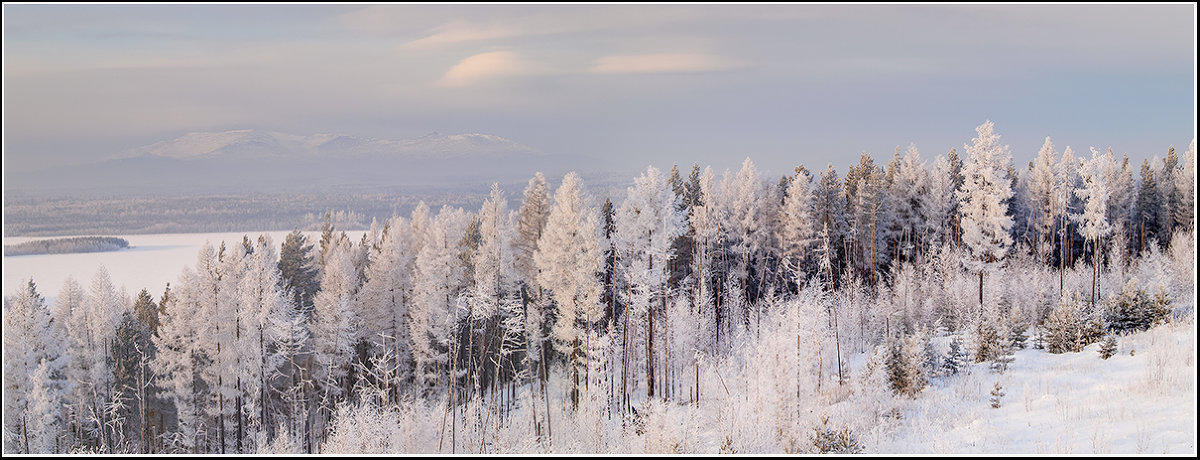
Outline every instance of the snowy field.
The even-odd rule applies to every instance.
[[[1045,350],[1019,349],[1009,371],[1001,375],[990,371],[986,363],[973,365],[970,374],[941,380],[904,406],[902,419],[867,443],[867,452],[948,454],[952,453],[1011,454],[1196,454],[1196,412],[1195,322],[1175,322],[1120,339],[1117,354],[1105,361],[1098,355],[1099,343],[1092,344],[1079,353],[1049,354]],[[990,403],[992,387],[998,380],[1004,388],[1000,408],[993,409]]]
[[[161,295],[168,282],[174,283],[185,267],[194,266],[199,249],[207,241],[217,248],[222,241],[231,244],[241,242],[243,236],[248,234],[253,239],[264,233],[272,238],[277,248],[284,240],[289,231],[247,233],[240,232],[124,235],[112,235],[129,240],[130,249],[112,252],[36,255],[3,257],[3,295],[11,295],[22,280],[33,278],[41,294],[51,303],[67,278],[71,277],[86,287],[102,264],[108,271],[114,285],[119,290],[123,285],[131,296],[144,287],[156,298]],[[45,238],[37,237],[5,237],[2,244],[9,245]],[[311,244],[319,242],[320,232],[304,232]],[[365,232],[355,231],[346,233],[356,241]]]

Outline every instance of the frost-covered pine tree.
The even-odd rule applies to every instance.
[[[843,181],[838,177],[837,171],[832,164],[828,164],[826,169],[821,173],[818,182],[814,188],[814,218],[818,226],[826,226],[835,247],[844,237],[847,230],[846,207],[846,197],[843,192],[842,185]]]
[[[292,309],[290,305],[291,300],[282,289],[283,282],[276,260],[278,259],[274,244],[270,236],[262,235],[254,243],[252,252],[245,256],[245,269],[237,287],[241,305],[236,318],[236,342],[237,364],[235,373],[237,394],[235,404],[238,415],[238,432],[236,445],[240,452],[246,452],[245,446],[263,427],[274,427],[268,408],[270,383],[279,364],[272,356],[280,332],[276,326]]]
[[[939,155],[935,159],[928,176],[928,182],[926,192],[920,196],[922,202],[921,209],[928,252],[943,244],[952,240],[950,220],[956,201],[954,183],[951,169],[951,165],[945,156]]]
[[[1060,295],[1064,293],[1064,276],[1066,267],[1073,264],[1072,248],[1074,237],[1069,230],[1070,216],[1077,207],[1077,198],[1074,192],[1078,187],[1080,179],[1079,174],[1080,163],[1075,156],[1070,146],[1066,146],[1058,164],[1057,179],[1055,191],[1055,206],[1052,212],[1057,217],[1058,223],[1055,236],[1058,238],[1060,283]]]
[[[211,363],[202,370],[202,377],[207,385],[214,391],[214,398],[205,405],[206,412],[216,421],[216,452],[239,452],[239,428],[244,428],[238,404],[242,396],[239,386],[239,375],[247,344],[241,339],[246,332],[245,324],[239,321],[243,307],[239,286],[245,275],[246,270],[245,263],[248,241],[244,239],[244,243],[226,244],[222,242],[217,250],[215,259],[197,260],[198,286],[204,291],[198,312],[201,323],[200,338],[205,345],[205,355]]]
[[[357,331],[362,322],[355,315],[359,287],[356,268],[353,262],[354,246],[344,234],[332,240],[326,253],[325,263],[321,278],[321,287],[314,299],[314,311],[311,325],[314,365],[313,377],[319,388],[321,407],[327,411],[332,411],[335,403],[343,397],[351,382],[346,382]]]
[[[724,219],[723,208],[718,201],[716,181],[711,167],[706,167],[697,179],[698,196],[697,201],[692,207],[692,212],[689,222],[694,232],[695,243],[693,247],[694,253],[692,259],[694,266],[693,272],[697,279],[694,296],[704,318],[709,319],[702,331],[704,338],[697,340],[701,347],[710,353],[716,345],[720,336],[720,323],[721,315],[717,308],[715,293],[719,290],[721,277],[715,273],[718,267],[717,249],[721,247],[724,235],[721,230]]]
[[[501,193],[498,184],[494,183],[489,196],[485,201],[478,214],[479,218],[480,240],[479,247],[473,260],[474,286],[480,296],[497,301],[496,303],[480,304],[486,308],[471,312],[477,318],[488,318],[497,314],[498,300],[510,292],[517,281],[517,274],[515,270],[515,255],[511,242],[515,234],[507,204]]]
[[[42,360],[30,376],[29,383],[28,405],[25,413],[32,416],[24,419],[22,427],[26,434],[29,454],[60,454],[60,436],[64,429],[62,415],[62,381],[61,370],[54,370],[57,365],[51,360]]]
[[[451,329],[457,322],[459,313],[457,299],[465,284],[466,268],[462,257],[464,237],[471,217],[461,209],[444,206],[435,217],[427,221],[423,232],[419,236],[423,241],[416,256],[413,278],[413,300],[409,310],[409,329],[418,382],[426,391],[435,390],[438,384],[448,383],[443,377],[450,366]],[[419,219],[414,218],[412,223],[417,224]]]
[[[1174,184],[1179,201],[1174,211],[1173,221],[1179,229],[1187,231],[1195,228],[1195,198],[1196,192],[1195,187],[1196,183],[1195,174],[1195,138],[1190,143],[1187,151],[1184,156],[1183,166],[1173,173],[1171,179]]]
[[[633,345],[633,337],[643,337],[646,344],[646,377],[648,398],[655,396],[656,369],[655,345],[661,338],[656,339],[655,325],[660,323],[658,335],[662,335],[661,320],[669,294],[667,283],[668,269],[667,264],[673,239],[684,231],[684,217],[678,212],[677,205],[680,198],[667,186],[657,169],[651,167],[638,177],[628,191],[626,200],[617,211],[615,244],[626,279],[628,308],[625,313],[632,319],[631,330],[624,331]]]
[[[896,173],[890,185],[891,202],[895,203],[895,220],[898,233],[892,237],[896,239],[896,244],[903,252],[903,256],[912,257],[913,251],[920,247],[920,243],[924,238],[925,226],[923,206],[925,202],[923,197],[929,193],[929,175],[914,143],[910,144],[898,166]]]
[[[57,336],[50,311],[32,279],[23,281],[17,293],[4,297],[3,320],[4,339],[3,356],[4,435],[4,453],[52,453],[60,419],[63,368],[67,363],[64,358],[61,340]]]
[[[1136,188],[1127,153],[1119,163],[1109,147],[1104,157],[1108,167],[1105,173],[1105,181],[1109,189],[1109,202],[1107,206],[1107,218],[1112,229],[1111,247],[1119,249],[1119,253],[1114,253],[1109,256],[1124,259],[1130,246],[1135,210]]]
[[[1138,192],[1136,221],[1138,229],[1138,253],[1144,252],[1147,248],[1147,243],[1156,240],[1160,241],[1164,240],[1162,230],[1159,225],[1161,215],[1164,211],[1163,203],[1159,188],[1157,184],[1159,179],[1156,175],[1156,171],[1150,160],[1144,160],[1141,166],[1140,175],[1140,187]]]
[[[513,241],[515,264],[523,282],[532,289],[536,282],[536,266],[533,258],[551,209],[549,191],[544,177],[541,172],[537,172],[530,180],[524,192],[522,203],[518,211],[517,234]],[[536,291],[536,287],[531,290]]]
[[[869,154],[862,152],[858,165],[852,166],[846,177],[844,192],[846,199],[848,222],[848,243],[850,254],[849,264],[854,267],[859,275],[865,277],[872,285],[876,280],[877,270],[881,261],[887,260],[886,247],[880,237],[881,223],[885,222],[887,218],[881,219],[881,214],[884,208],[885,174],[874,162]]]
[[[925,338],[918,333],[910,336],[893,338],[888,345],[887,355],[885,361],[890,387],[895,394],[914,397],[926,386],[926,375],[924,371],[924,358]]]
[[[1181,202],[1179,191],[1173,179],[1179,171],[1179,160],[1173,145],[1169,147],[1167,155],[1162,160],[1156,175],[1159,194],[1162,200],[1163,211],[1159,214],[1159,227],[1163,234],[1163,240],[1167,240],[1175,229],[1176,225],[1174,220],[1175,214]]]
[[[312,341],[307,316],[303,307],[286,301],[282,314],[272,318],[271,327],[276,341],[268,360],[274,367],[275,388],[279,399],[280,426],[282,430],[276,433],[276,442],[293,442],[299,446],[305,439],[300,438],[308,433],[310,417],[311,391],[313,387],[310,372]]]
[[[579,372],[587,340],[591,324],[600,319],[603,312],[600,302],[601,286],[599,277],[603,269],[603,262],[599,221],[583,189],[582,181],[575,172],[566,175],[555,194],[555,201],[534,255],[534,261],[538,271],[537,284],[547,290],[554,304],[554,322],[551,333],[555,349],[569,356],[575,370],[573,401],[578,402]],[[668,247],[679,232],[665,236]],[[671,212],[676,212],[677,202],[671,202]]]
[[[721,204],[725,221],[722,225],[725,230],[730,252],[729,291],[730,301],[735,302],[742,312],[741,319],[747,327],[751,321],[751,306],[764,292],[761,282],[767,279],[766,263],[771,254],[771,236],[773,232],[774,219],[778,214],[779,201],[775,194],[776,189],[760,178],[756,165],[747,157],[736,174],[726,171],[721,184]]]
[[[1081,213],[1072,217],[1078,224],[1078,230],[1083,237],[1092,243],[1093,259],[1093,279],[1091,295],[1091,304],[1095,307],[1096,291],[1096,281],[1098,277],[1100,261],[1100,249],[1104,247],[1101,240],[1109,235],[1112,231],[1112,227],[1107,219],[1110,190],[1106,180],[1109,170],[1116,165],[1110,164],[1110,158],[1100,154],[1093,146],[1091,159],[1083,163],[1080,172],[1083,182],[1083,187],[1074,191],[1076,196],[1085,202]]]
[[[1047,136],[1029,172],[1026,187],[1030,209],[1033,214],[1035,252],[1041,261],[1045,261],[1048,256],[1053,243],[1053,230],[1056,217],[1054,211],[1056,210],[1054,193],[1057,184],[1056,165],[1057,153],[1054,149],[1051,138]]]
[[[1070,295],[1064,295],[1043,324],[1043,334],[1046,344],[1046,349],[1051,353],[1079,352],[1087,345],[1099,339],[1101,332],[1097,322],[1086,313],[1081,297],[1077,293]]]
[[[470,327],[467,342],[470,347],[472,375],[475,392],[483,392],[485,367],[492,367],[494,378],[499,372],[499,364],[486,355],[495,351],[504,342],[490,335],[502,321],[502,315],[509,313],[504,307],[509,303],[520,303],[515,288],[518,278],[515,268],[512,243],[514,232],[514,215],[509,212],[507,202],[503,197],[498,184],[493,183],[489,196],[482,205],[478,214],[479,244],[471,259],[473,278],[471,285],[463,294],[470,311]]]
[[[780,226],[780,245],[784,256],[799,274],[803,263],[815,241],[816,229],[821,227],[814,222],[813,213],[812,179],[806,170],[798,169],[797,173],[789,179],[790,183],[784,198]]]
[[[962,189],[957,192],[960,220],[963,232],[962,239],[969,251],[969,257],[962,261],[969,270],[979,273],[979,295],[981,310],[983,305],[983,285],[984,273],[992,268],[1005,257],[1013,241],[1009,232],[1013,222],[1005,203],[1013,194],[1010,181],[1005,174],[1012,159],[1007,147],[999,143],[1000,136],[993,131],[993,124],[990,120],[976,128],[978,137],[972,139],[973,144],[965,147],[969,157],[963,169],[964,182]]]
[[[177,420],[176,429],[167,442],[176,450],[195,453],[206,449],[204,433],[213,427],[205,413],[213,392],[204,381],[203,375],[209,365],[207,336],[203,331],[206,320],[204,316],[198,315],[207,296],[211,296],[211,286],[207,290],[200,282],[202,275],[188,266],[180,276],[179,280],[168,299],[162,301],[163,307],[158,333],[152,338],[157,352],[151,365],[165,396],[173,402]],[[211,245],[206,243],[199,252],[197,269],[211,264],[215,254]]]
[[[380,234],[378,251],[372,253],[373,260],[366,272],[366,279],[361,292],[360,312],[362,327],[359,331],[359,340],[364,341],[370,345],[372,355],[377,355],[389,350],[401,372],[401,380],[407,380],[411,375],[410,331],[408,324],[413,285],[412,272],[416,254],[412,250],[410,226],[407,220],[397,215],[385,222]]]
[[[69,398],[77,425],[82,427],[83,438],[82,443],[104,451],[112,447],[112,426],[106,426],[113,393],[112,354],[112,345],[124,308],[105,267],[100,266],[92,280],[90,288],[86,291],[80,290],[81,297],[64,301],[74,305],[64,306],[60,314],[69,314],[66,322],[67,348],[71,361],[67,368],[67,377],[74,389]]]

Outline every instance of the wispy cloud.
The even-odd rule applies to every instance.
[[[523,58],[514,52],[504,51],[496,51],[477,54],[464,59],[449,69],[441,79],[436,84],[443,87],[465,87],[500,78],[520,76],[536,75],[545,71],[544,67]]]
[[[434,33],[423,38],[407,42],[399,46],[403,49],[414,49],[427,48],[464,42],[491,40],[516,36],[525,33],[519,28],[502,25],[485,25],[475,24],[463,21],[454,21],[437,27]]]
[[[742,61],[717,55],[689,53],[660,53],[658,54],[623,55],[604,56],[595,60],[588,72],[600,74],[635,74],[658,73],[691,73],[725,71],[744,67],[748,64]]]

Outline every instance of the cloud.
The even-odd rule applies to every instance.
[[[438,86],[449,87],[464,87],[499,78],[534,75],[544,73],[543,68],[522,58],[515,53],[507,51],[497,51],[473,55],[461,61],[449,69],[437,83]]]
[[[511,37],[521,35],[522,31],[518,28],[499,25],[479,25],[461,21],[455,21],[437,27],[432,35],[402,44],[400,49],[412,49],[427,48],[464,42],[490,40]]]
[[[713,72],[731,70],[747,66],[742,61],[715,55],[687,53],[661,53],[659,54],[625,55],[606,56],[596,59],[588,72],[600,74],[634,74],[657,73],[684,73]]]

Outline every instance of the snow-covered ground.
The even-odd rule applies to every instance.
[[[947,378],[922,392],[916,400],[901,402],[903,417],[875,440],[866,440],[867,452],[893,453],[1082,454],[1196,454],[1196,403],[1195,322],[1189,319],[1120,338],[1117,353],[1106,361],[1098,355],[1099,343],[1087,346],[1081,353],[1050,354],[1043,350],[1027,349],[1018,351],[1008,373],[994,374],[985,363],[972,365],[971,373]],[[990,403],[992,387],[998,380],[1004,388],[1000,408],[993,409]]]
[[[40,292],[51,304],[67,277],[73,277],[80,285],[87,286],[101,265],[108,271],[114,285],[119,289],[124,286],[132,296],[144,287],[156,298],[161,295],[168,282],[174,283],[185,267],[194,265],[201,246],[208,241],[217,248],[223,240],[227,244],[240,243],[247,234],[252,240],[264,233],[272,237],[277,247],[282,243],[289,231],[251,232],[122,235],[111,235],[129,240],[130,248],[123,251],[91,253],[37,255],[3,257],[3,295],[11,295],[22,281],[32,277]],[[42,238],[19,237],[5,237],[2,244],[9,245]],[[320,237],[320,232],[304,232],[310,243],[316,244]],[[364,232],[356,231],[346,233],[356,241]]]
[[[641,406],[640,422],[632,423],[602,414],[603,401],[594,400],[571,412],[556,388],[565,388],[567,377],[558,372],[549,385],[553,438],[547,443],[537,441],[528,420],[546,415],[539,399],[534,415],[524,403],[500,426],[479,430],[487,411],[473,401],[460,408],[454,452],[523,453],[713,454],[722,452],[752,454],[811,453],[814,421],[827,416],[830,428],[850,427],[864,454],[971,454],[1090,455],[1155,454],[1192,455],[1196,453],[1196,377],[1194,316],[1189,315],[1172,323],[1120,338],[1117,354],[1104,361],[1094,343],[1078,353],[1053,354],[1033,347],[1017,351],[1011,367],[1003,374],[994,373],[987,363],[972,364],[964,374],[936,378],[915,399],[892,395],[885,383],[866,376],[864,355],[850,357],[850,383],[844,386],[827,385],[821,393],[794,400],[788,392],[774,393],[780,386],[789,387],[788,379],[763,380],[769,371],[756,365],[707,374],[703,385],[707,394],[699,405],[655,403]],[[401,409],[343,408],[323,453],[451,453],[451,429],[443,416],[444,400],[415,403]],[[998,380],[1004,388],[999,409],[991,407],[991,391]],[[299,447],[276,444],[259,452],[295,452]],[[517,392],[522,403],[531,401],[527,386]],[[798,408],[801,414],[785,414]]]

